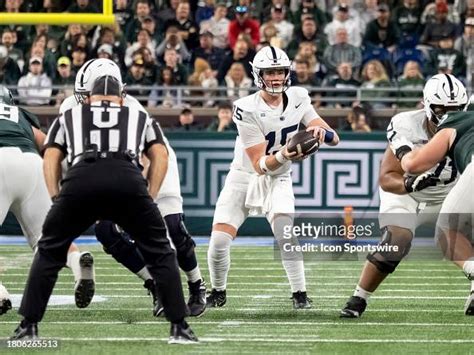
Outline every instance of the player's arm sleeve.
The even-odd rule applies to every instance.
[[[161,144],[166,146],[164,140],[162,131],[160,125],[155,120],[151,119],[150,118],[150,123],[147,127],[145,133],[145,142],[144,151],[147,152],[150,147],[155,144]]]
[[[320,115],[317,113],[314,107],[311,103],[311,99],[307,90],[305,89],[304,89],[306,93],[304,95],[302,99],[304,107],[304,112],[302,120],[302,122],[307,128],[309,124],[309,123],[315,119],[321,119]]]
[[[251,114],[242,110],[242,109],[237,106],[234,107],[233,120],[235,124],[236,124],[241,141],[245,149],[254,146],[263,142],[265,142],[265,137]]]
[[[38,117],[34,114],[22,108],[20,108],[20,111],[24,116],[29,123],[35,128],[40,129],[40,123]]]
[[[61,117],[64,117],[59,115],[55,120],[51,126],[46,137],[43,148],[43,153],[48,148],[54,147],[62,151],[64,155],[67,155],[67,147],[65,130],[64,126],[61,122]]]

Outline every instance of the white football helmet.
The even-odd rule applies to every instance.
[[[467,109],[468,99],[466,89],[462,83],[454,76],[450,74],[437,74],[428,80],[425,85],[423,91],[423,98],[424,108],[427,118],[437,125],[443,116],[450,111],[461,111]]]
[[[94,83],[98,78],[106,75],[110,75],[118,80],[123,89],[122,75],[120,69],[116,63],[109,59],[103,58],[92,59],[83,64],[76,75],[74,91],[75,91],[75,96],[78,103],[83,103],[86,97],[88,97]]]
[[[282,50],[276,47],[270,46],[266,46],[259,50],[250,64],[253,68],[252,72],[255,85],[259,88],[273,94],[277,93],[281,93],[287,90],[291,83],[290,77],[291,65],[292,64],[286,53]],[[285,70],[285,77],[283,85],[273,86],[272,82],[268,83],[263,78],[263,71],[267,69],[283,69]]]

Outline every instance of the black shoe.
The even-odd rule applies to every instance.
[[[293,293],[291,298],[293,302],[293,308],[296,309],[308,309],[312,308],[312,301],[311,299],[307,297],[307,292],[298,291]]]
[[[164,311],[164,308],[160,299],[154,282],[153,279],[149,279],[145,281],[144,286],[148,291],[148,294],[152,296],[153,300],[153,316],[158,317],[162,315]]]
[[[190,326],[183,320],[182,322],[178,323],[171,323],[170,335],[169,339],[168,344],[194,344],[199,342],[198,338],[194,334]]]
[[[466,315],[473,316],[474,314],[474,291],[472,291],[466,301],[464,309],[464,314]]]
[[[4,299],[0,301],[0,315],[7,313],[11,308],[12,310],[12,305],[10,299]]]
[[[88,252],[83,252],[80,257],[79,262],[81,270],[81,279],[76,282],[75,289],[75,303],[78,308],[86,308],[91,302],[93,298],[95,292],[94,269],[94,260],[92,254]]]
[[[340,316],[342,318],[360,318],[364,311],[365,311],[367,304],[366,300],[360,297],[356,296],[351,296],[345,306],[341,311]]]
[[[223,307],[226,303],[226,290],[220,291],[215,290],[217,289],[212,289],[210,293],[207,297],[206,299],[206,303],[207,307],[212,307],[210,308],[217,307]]]
[[[15,329],[14,334],[8,339],[13,340],[20,340],[38,339],[38,328],[37,323],[31,323],[27,322],[24,320],[22,320],[18,327]]]
[[[199,280],[193,283],[188,282],[189,290],[189,298],[187,303],[190,313],[189,315],[192,316],[197,317],[203,314],[206,308],[206,284],[204,280]]]

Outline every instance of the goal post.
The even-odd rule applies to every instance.
[[[115,16],[113,14],[113,0],[103,0],[103,13],[100,14],[96,13],[10,13],[0,12],[0,25],[9,24],[41,24],[58,25],[81,24],[90,25],[109,24],[113,24],[115,20]]]

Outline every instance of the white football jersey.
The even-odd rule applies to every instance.
[[[398,114],[393,117],[387,129],[387,138],[389,143],[400,137],[404,137],[408,140],[413,143],[415,147],[420,147],[426,144],[430,138],[426,129],[427,121],[425,112],[422,108],[421,110],[403,112]],[[447,157],[428,171],[431,172],[441,180],[436,186],[429,187],[421,191],[410,193],[410,196],[419,202],[436,203],[441,203],[454,185],[458,175],[452,160]]]
[[[275,154],[297,132],[301,122],[306,126],[314,119],[321,119],[313,107],[307,90],[299,87],[290,87],[285,93],[288,99],[286,107],[273,108],[267,105],[258,92],[235,101],[233,112],[233,120],[237,126],[238,130],[234,151],[234,158],[230,168],[253,173],[255,171],[245,150],[250,147],[254,146],[263,142],[267,142],[266,155]],[[277,175],[290,172],[291,162],[289,161],[270,174]]]

